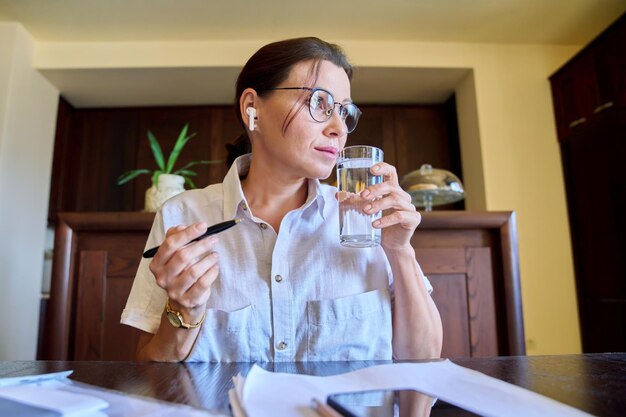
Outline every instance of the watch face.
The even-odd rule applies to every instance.
[[[167,312],[166,314],[169,321],[172,325],[173,326],[177,328],[181,327],[181,321],[177,314],[176,314],[172,312]]]

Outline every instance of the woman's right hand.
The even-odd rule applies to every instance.
[[[154,274],[157,284],[167,292],[171,308],[180,312],[189,323],[197,322],[202,317],[211,292],[211,286],[218,276],[219,272],[218,255],[213,249],[218,240],[217,236],[211,236],[188,245],[191,240],[203,234],[208,226],[204,223],[197,223],[189,226],[178,226],[170,228],[167,232],[165,241],[161,244],[159,249],[149,266],[150,271]]]

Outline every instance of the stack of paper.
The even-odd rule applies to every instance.
[[[214,416],[225,417],[225,414],[196,409],[183,405],[168,403],[151,399],[128,395],[73,381],[67,378],[71,371],[57,373],[0,379],[0,416],[18,416],[41,417],[46,416],[87,417],[132,417],[137,416],[168,417],[172,416],[183,417],[201,417]]]
[[[245,378],[238,376],[234,378],[234,387],[229,393],[234,417],[246,417],[300,416],[311,415],[310,405],[313,397],[324,401],[328,395],[334,393],[384,389],[411,388],[478,414],[486,416],[509,416],[513,417],[544,416],[588,416],[588,414],[569,406],[522,388],[457,365],[447,360],[433,362],[417,363],[404,363],[380,365],[332,376],[322,377],[282,373],[271,373],[255,365]]]
[[[16,378],[8,378],[0,381],[0,415],[13,416],[21,415],[36,416],[106,416],[98,412],[105,409],[110,405],[105,401],[96,397],[79,393],[75,393],[58,390],[57,385],[62,384],[71,371],[57,373]]]

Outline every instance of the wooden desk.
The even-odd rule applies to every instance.
[[[0,362],[0,377],[16,376],[73,369],[72,379],[115,390],[208,409],[218,409],[228,413],[227,390],[232,387],[231,377],[238,373],[247,374],[252,365],[248,363],[213,364],[209,363],[178,364],[123,362],[21,361],[11,362]],[[626,405],[626,353],[599,354],[525,357],[526,356],[506,357],[452,359],[455,363],[531,390],[595,415],[608,416],[623,416]],[[268,370],[318,375],[332,375],[386,362],[311,362],[307,363],[270,363],[261,365]]]

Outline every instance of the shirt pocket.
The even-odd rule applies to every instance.
[[[197,341],[187,361],[218,362],[252,362],[257,360],[256,355],[257,350],[254,341],[257,331],[256,309],[252,304],[241,309],[233,311],[226,311],[218,309],[207,309],[204,323]]]
[[[336,299],[311,301],[307,303],[307,354],[308,360],[328,361],[341,360],[389,360],[392,356],[391,338],[392,334],[390,298],[388,289],[380,289],[356,295]]]

